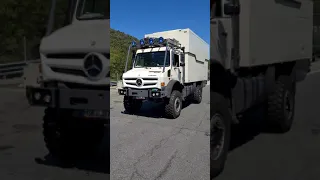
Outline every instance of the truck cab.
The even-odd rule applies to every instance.
[[[182,50],[178,50],[170,47],[166,49],[166,47],[147,47],[137,49],[132,62],[133,62],[132,69],[123,74],[123,83],[124,87],[142,89],[153,89],[164,90],[164,87],[168,84],[170,80],[175,80],[183,84],[182,77],[183,76],[182,72],[183,70],[181,64],[183,64],[183,56]]]
[[[70,11],[74,13],[70,17],[69,24],[53,32],[49,31],[46,36],[42,39],[40,47],[41,66],[43,77],[43,81],[58,81],[68,83],[70,82],[91,85],[105,85],[109,84],[109,80],[108,76],[110,69],[108,68],[109,54],[109,34],[106,28],[110,26],[109,16],[106,9],[108,5],[107,1],[99,0],[79,0],[77,1],[73,1],[72,5],[74,8]],[[95,59],[96,64],[101,69],[86,69],[88,68],[85,63],[89,63],[90,59]]]

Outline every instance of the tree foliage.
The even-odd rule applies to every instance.
[[[0,0],[0,20],[2,24],[0,27],[0,63],[15,62],[24,60],[24,37],[26,40],[26,50],[27,60],[31,60],[39,58],[39,47],[41,38],[45,35],[51,7],[51,0]],[[119,79],[124,69],[128,48],[132,40],[137,40],[136,38],[119,31],[111,29],[110,35],[111,41],[110,45],[111,47],[111,78],[116,79],[118,73]],[[57,3],[55,11],[55,17],[54,30],[64,26],[68,4],[68,0],[57,0]],[[129,64],[131,66],[131,60]]]
[[[46,28],[49,14],[51,6],[51,1],[43,0],[0,0],[0,21],[3,23],[0,27],[0,63],[18,61],[22,61],[24,58],[24,37],[26,40],[26,49],[27,59],[35,59],[39,57],[39,46],[41,38],[45,35]],[[67,3],[69,1],[63,0],[57,0],[57,6],[55,16],[56,20],[55,23],[55,27],[57,28],[61,27],[64,21],[66,15]]]
[[[112,29],[110,31],[110,60],[111,78],[114,80],[120,79],[123,72],[125,68],[126,60],[129,46],[132,42],[133,40],[138,41],[138,39],[134,37],[119,31]],[[129,67],[127,68],[131,68],[132,63],[131,59],[132,55],[131,53],[129,56],[129,64],[128,62]]]

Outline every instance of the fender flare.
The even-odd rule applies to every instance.
[[[178,86],[179,90],[182,90],[182,86],[180,82],[176,80],[170,80],[168,84],[165,89],[166,97],[170,98],[169,97],[171,96],[172,91],[174,87],[174,86]]]

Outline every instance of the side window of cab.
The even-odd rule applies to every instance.
[[[173,66],[175,67],[179,67],[179,55],[178,54],[174,54],[173,59]]]

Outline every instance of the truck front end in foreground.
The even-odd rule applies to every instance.
[[[74,2],[72,11],[74,13],[70,24],[48,35],[42,39],[40,48],[41,62],[41,73],[43,78],[40,87],[26,86],[27,97],[30,104],[34,106],[42,106],[46,107],[45,114],[43,119],[44,137],[46,145],[52,155],[64,158],[71,158],[81,150],[91,150],[100,143],[105,133],[105,129],[109,123],[110,76],[109,59],[109,20],[108,2],[101,0],[97,0],[85,1],[79,0]]]

